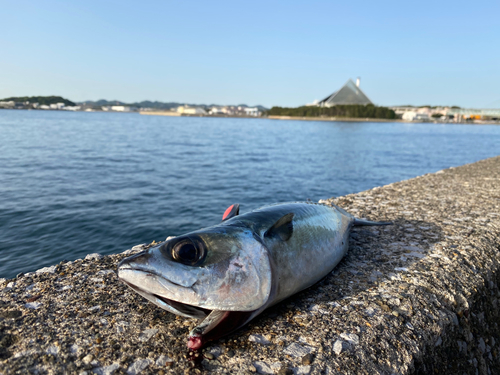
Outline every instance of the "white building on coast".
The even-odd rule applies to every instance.
[[[406,111],[408,112],[404,112],[402,116],[402,119],[408,121],[428,121],[430,118],[428,114],[426,113],[420,113],[416,111]]]
[[[258,108],[256,107],[248,107],[243,109],[246,115],[249,116],[254,116],[256,117],[260,115],[260,112]]]
[[[111,111],[126,112],[130,112],[132,111],[131,107],[127,106],[117,105],[115,106],[111,106],[110,109]]]
[[[199,107],[192,107],[185,105],[187,106],[180,106],[177,108],[177,112],[182,114],[191,115],[206,115],[207,113],[203,108]]]
[[[210,108],[209,112],[207,112],[211,115],[221,115],[225,114],[225,110],[224,112],[223,108],[214,106],[215,107]]]
[[[49,105],[50,109],[61,110],[65,107],[65,104],[63,103],[54,103]]]
[[[439,106],[434,107],[428,106],[419,107],[405,106],[388,107],[395,111],[396,115],[400,116],[403,120],[408,121],[423,122],[427,121],[442,122],[453,122],[458,123],[467,122],[496,121],[500,121],[500,109],[471,109],[455,107]]]
[[[13,101],[0,101],[0,108],[14,108],[15,106],[15,102]]]

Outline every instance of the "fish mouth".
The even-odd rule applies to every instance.
[[[200,320],[198,325],[189,333],[187,344],[188,348],[192,350],[200,350],[208,341],[212,341],[233,332],[248,322],[258,311],[234,311],[212,310],[199,307],[180,302],[146,291],[127,281],[122,279],[123,282],[139,294],[163,309],[175,314],[191,318],[196,318]]]
[[[127,281],[122,280],[124,283],[141,295],[153,302],[155,298],[156,299],[171,307],[175,311],[179,312],[181,315],[193,318],[203,319],[213,311],[211,310],[200,307],[195,306],[173,300],[157,294],[151,293],[145,290],[140,288],[133,284]]]
[[[215,340],[236,330],[246,323],[255,315],[254,311],[248,312],[213,310],[203,308],[183,303],[152,293],[150,293],[124,280],[121,280],[127,285],[138,293],[158,306],[177,315],[200,319],[199,323],[189,334],[187,342],[187,347],[192,350],[199,350],[209,341]]]
[[[153,296],[164,302],[168,305],[177,310],[187,315],[195,317],[199,317],[203,318],[210,314],[213,310],[206,309],[199,307],[183,303],[178,302],[158,295],[153,294]]]

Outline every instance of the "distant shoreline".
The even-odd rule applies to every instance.
[[[274,115],[272,116],[267,116],[266,118],[274,120],[297,120],[316,121],[320,121],[343,122],[408,122],[401,119],[391,119],[369,118],[364,118],[342,117],[308,117],[286,116],[278,116]]]
[[[477,122],[479,121],[458,123],[452,122],[426,121],[411,121],[400,119],[391,119],[369,118],[336,117],[306,117],[284,116],[266,116],[268,117],[261,117],[274,120],[292,120],[315,121],[345,122],[361,122],[400,123],[407,123],[436,124],[464,125],[500,125],[500,122],[496,121],[485,121]]]
[[[244,118],[257,119],[268,118],[261,116],[251,116],[237,115],[217,114],[213,115],[201,114],[189,114],[171,111],[139,111],[139,114],[144,115],[169,116],[167,117],[196,117],[219,118]]]
[[[341,122],[375,122],[384,123],[435,124],[462,125],[500,125],[500,121],[479,121],[455,123],[455,122],[421,121],[409,121],[401,119],[360,118],[342,117],[306,117],[284,116],[278,116],[274,115],[268,116],[245,116],[223,115],[188,114],[171,111],[147,111],[113,112],[92,110],[94,111],[78,111],[76,112],[99,113],[115,113],[149,115],[157,116],[180,117],[196,117],[219,118],[235,118],[258,119],[283,120],[308,121]],[[52,109],[45,109],[39,111],[50,111],[76,113],[73,111],[67,111]],[[36,110],[38,109],[22,109],[0,108],[0,109],[21,111],[24,110],[29,111]]]
[[[169,116],[170,117],[200,117],[233,118],[246,118],[259,119],[282,120],[314,121],[343,122],[369,122],[392,123],[408,123],[437,124],[464,125],[500,125],[500,122],[489,121],[481,122],[456,123],[452,122],[416,121],[409,121],[401,119],[390,119],[368,118],[335,117],[306,117],[284,116],[278,116],[274,115],[268,116],[242,116],[220,115],[187,114],[170,111],[140,111],[139,114],[144,115]]]
[[[382,119],[360,118],[336,117],[305,117],[283,116],[252,116],[218,115],[192,114],[188,114],[175,112],[161,111],[140,111],[139,113],[142,115],[155,115],[159,116],[180,117],[207,117],[230,118],[247,118],[260,119],[283,120],[297,120],[318,121],[359,122],[407,122],[400,119],[392,120],[394,119]]]

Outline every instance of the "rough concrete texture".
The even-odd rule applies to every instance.
[[[123,254],[107,256],[91,255],[85,259],[64,263],[10,280],[0,279],[0,373],[79,374],[227,373],[300,374],[500,374],[499,282],[500,240],[500,157],[326,201],[338,204],[357,216],[374,220],[393,220],[395,225],[387,227],[363,227],[352,231],[349,254],[332,273],[315,286],[270,309],[237,333],[210,344],[198,354],[186,351],[186,335],[196,322],[164,312],[118,282],[115,272],[118,261],[143,247],[138,247]]]

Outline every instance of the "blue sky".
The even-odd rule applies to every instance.
[[[101,99],[131,101],[152,100],[203,103],[298,106],[329,95],[351,78],[361,77],[361,87],[374,103],[381,105],[457,105],[467,107],[500,107],[500,2],[496,0],[468,2],[462,1],[424,1],[415,2],[389,1],[263,1],[241,2],[219,1],[71,1],[4,1],[0,3],[0,97],[32,95],[61,95],[75,101]]]

